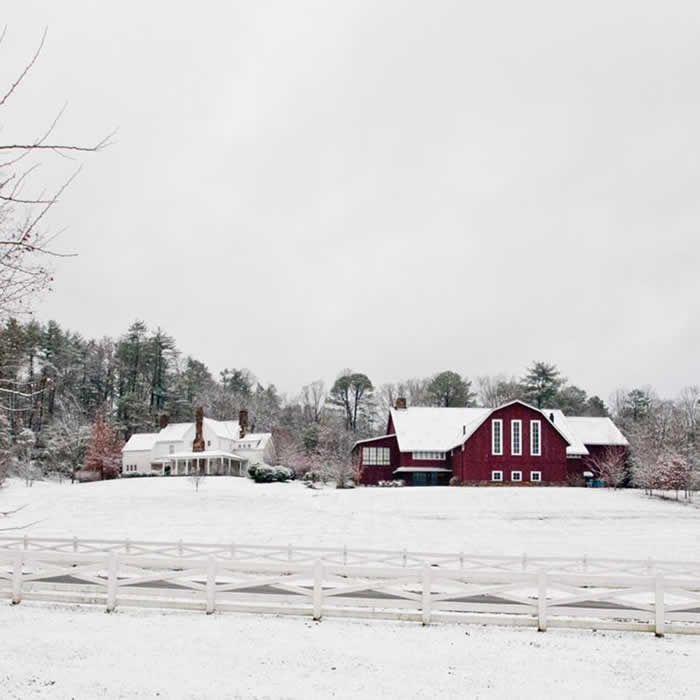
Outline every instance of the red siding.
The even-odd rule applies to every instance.
[[[491,483],[491,471],[496,470],[503,471],[504,483],[509,483],[511,479],[510,472],[516,470],[522,472],[523,483],[529,483],[530,471],[540,471],[542,483],[554,483],[563,484],[567,482],[567,461],[566,452],[567,442],[551,424],[543,414],[521,404],[516,403],[494,411],[480,427],[468,438],[462,450],[453,456],[453,473],[464,483]],[[491,432],[493,419],[503,419],[503,456],[492,455]],[[511,420],[522,420],[522,456],[511,456]],[[539,420],[541,425],[541,456],[530,456],[530,420]]]
[[[390,466],[363,465],[361,483],[371,485],[376,485],[379,480],[391,480],[393,477],[393,472],[397,467],[399,463],[399,453],[397,440],[395,436],[389,437],[380,437],[369,441],[365,441],[358,445],[353,450],[353,458],[362,460],[362,447],[388,447],[390,450]]]

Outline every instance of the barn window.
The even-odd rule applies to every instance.
[[[412,453],[412,457],[416,460],[445,460],[445,453],[436,451],[418,451]]]
[[[541,456],[541,424],[540,420],[532,420],[530,423],[530,452],[531,456]]]
[[[491,471],[491,481],[496,482],[502,482],[503,480],[503,472],[499,470],[495,471]]]
[[[503,419],[494,419],[492,422],[492,455],[503,455]]]
[[[522,480],[522,472],[520,471],[512,471],[511,474],[511,481],[514,482],[521,482]]]
[[[517,456],[522,455],[522,420],[511,420],[511,455]]]
[[[530,474],[530,481],[533,482],[541,482],[541,472],[539,471],[531,471]]]
[[[390,452],[389,448],[383,447],[363,447],[362,460],[364,465],[372,465],[385,466],[390,464]]]

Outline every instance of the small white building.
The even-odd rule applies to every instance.
[[[248,433],[247,411],[241,410],[238,421],[219,421],[203,417],[202,410],[198,409],[196,422],[167,424],[167,419],[158,433],[133,434],[122,449],[122,475],[188,475],[196,472],[208,475],[224,475],[247,476],[249,465],[257,463],[273,463],[275,456],[271,433]]]

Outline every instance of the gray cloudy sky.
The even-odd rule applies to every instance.
[[[244,365],[285,392],[351,365],[379,383],[454,369],[470,377],[503,371],[519,375],[533,358],[556,362],[568,379],[605,398],[618,386],[650,383],[666,395],[700,379],[698,352],[700,345],[700,160],[700,3],[656,0],[567,2],[354,0],[342,2],[41,2],[9,0],[7,39],[0,53],[2,82],[22,65],[48,24],[49,38],[40,62],[5,116],[3,139],[34,136],[66,99],[70,105],[57,134],[64,139],[92,141],[119,126],[116,145],[92,158],[52,218],[53,226],[68,226],[59,245],[80,255],[59,265],[55,290],[37,311],[88,336],[121,334],[135,317],[168,330],[182,347],[216,370]]]

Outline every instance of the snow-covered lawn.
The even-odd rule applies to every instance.
[[[255,615],[187,613],[121,609],[109,616],[100,608],[65,607],[26,602],[16,607],[0,600],[0,636],[8,641],[0,656],[0,698],[122,698],[137,697],[192,698],[463,697],[672,698],[697,697],[700,637],[672,636],[658,640],[652,634],[551,631],[443,624],[422,628],[420,624],[328,619],[316,624],[308,619]],[[176,540],[359,547],[488,553],[558,555],[583,554],[631,558],[700,559],[700,508],[646,498],[639,492],[543,488],[462,488],[311,490],[298,483],[261,485],[239,478],[209,478],[196,493],[189,479],[160,478],[77,485],[37,482],[31,489],[14,480],[0,491],[0,511],[27,505],[13,517],[0,519],[0,527],[38,522],[20,533],[47,536]]]
[[[187,478],[134,479],[78,485],[37,482],[30,489],[15,479],[0,491],[0,511],[27,504],[25,508],[13,517],[0,520],[0,527],[41,521],[24,531],[33,536],[120,538],[268,544],[376,548],[509,554],[617,556],[627,558],[700,559],[700,508],[645,497],[640,491],[610,491],[602,489],[546,488],[451,488],[447,487],[388,489],[369,488],[341,491],[333,489],[311,490],[300,483],[280,484],[256,484],[246,479],[223,477],[205,479],[198,493]]]
[[[317,623],[302,619],[229,614],[208,616],[201,614],[122,611],[109,615],[96,608],[64,608],[25,603],[15,607],[0,602],[0,628],[4,642],[0,663],[0,686],[2,699],[69,698],[375,698],[697,698],[700,639],[696,637],[657,638],[645,634],[554,631],[542,634],[529,630],[453,625],[422,627],[418,624],[327,620]]]

